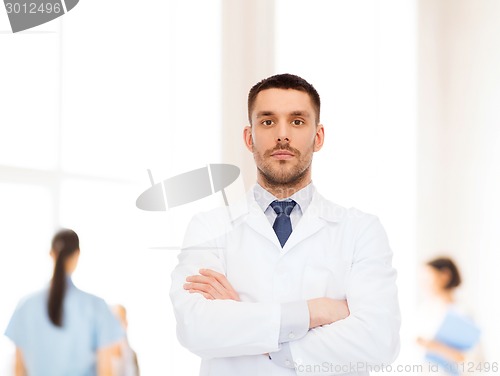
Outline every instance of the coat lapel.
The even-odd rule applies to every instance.
[[[233,226],[243,222],[256,232],[267,239],[277,247],[281,249],[281,246],[277,237],[273,229],[264,213],[255,200],[252,189],[247,194],[245,202],[231,209],[231,214]]]
[[[281,248],[279,241],[277,236],[264,213],[257,203],[254,200],[250,205],[249,210],[249,214],[247,218],[247,224],[254,230],[266,238],[279,248]]]
[[[338,209],[339,207],[324,198],[315,190],[311,203],[299,221],[297,227],[292,232],[283,249],[285,253],[287,252],[301,242],[318,232],[330,222],[339,222],[341,219],[340,213]]]

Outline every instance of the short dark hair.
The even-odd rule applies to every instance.
[[[427,265],[439,271],[445,271],[449,272],[450,277],[448,282],[443,289],[450,290],[457,287],[461,284],[461,276],[459,270],[457,266],[452,259],[445,257],[439,257],[428,262]]]
[[[320,121],[320,96],[314,87],[304,79],[298,76],[290,74],[278,74],[264,79],[256,84],[250,89],[248,97],[248,118],[251,125],[251,114],[257,96],[261,91],[274,88],[281,89],[291,89],[306,92],[309,96],[312,102],[316,114],[317,125]]]

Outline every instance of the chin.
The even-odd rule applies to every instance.
[[[291,172],[285,173],[276,173],[268,174],[264,175],[267,181],[273,184],[278,185],[294,185],[300,181],[303,175],[303,174],[298,173],[294,173],[290,171]]]

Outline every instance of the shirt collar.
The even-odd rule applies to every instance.
[[[72,279],[71,275],[66,275],[66,284],[68,288],[74,288],[75,286],[72,280]]]
[[[306,211],[311,201],[315,191],[315,188],[311,181],[307,186],[296,192],[291,196],[287,198],[280,200],[294,200],[298,205],[302,213]],[[253,192],[255,200],[264,213],[271,203],[276,200],[281,201],[277,198],[258,183],[256,183],[253,188]]]

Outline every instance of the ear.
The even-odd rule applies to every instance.
[[[243,135],[245,145],[249,151],[253,152],[253,145],[252,128],[251,126],[247,126],[244,128]]]
[[[322,147],[324,142],[324,128],[322,124],[318,124],[316,127],[316,131],[314,145],[314,152],[315,152],[319,151]]]

